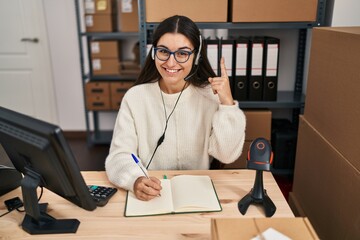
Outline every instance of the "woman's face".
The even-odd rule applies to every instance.
[[[191,70],[194,57],[195,54],[191,54],[188,60],[184,63],[180,63],[175,59],[174,54],[171,54],[168,60],[164,61],[160,60],[156,55],[155,58],[155,64],[157,69],[162,77],[163,83],[168,87],[175,89],[182,88],[185,80],[183,79],[189,74]],[[180,50],[188,52],[193,52],[194,48],[189,39],[183,35],[179,33],[165,33],[159,40],[157,44],[156,48],[158,48],[157,53],[160,57],[160,54],[164,53],[164,49],[174,52]],[[187,53],[183,52],[175,53],[177,59],[181,61],[181,58]]]

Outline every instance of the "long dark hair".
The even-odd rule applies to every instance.
[[[159,40],[164,34],[169,33],[179,33],[187,37],[192,44],[196,50],[197,55],[199,50],[200,44],[200,31],[196,24],[192,20],[187,17],[183,16],[176,15],[166,19],[158,25],[152,37],[152,47],[156,47]],[[216,76],[211,66],[207,57],[206,51],[206,47],[204,46],[204,42],[202,42],[202,46],[200,54],[200,59],[197,70],[196,74],[186,81],[192,84],[199,87],[203,87],[209,84],[208,77],[214,77]],[[160,81],[161,76],[157,70],[155,63],[151,56],[151,51],[146,58],[145,63],[143,67],[137,80],[136,79],[135,85],[146,83]],[[190,73],[191,74],[197,68],[193,63],[193,68]],[[193,58],[195,62],[196,56]]]

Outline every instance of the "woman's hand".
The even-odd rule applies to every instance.
[[[147,178],[142,176],[137,179],[134,184],[134,193],[137,198],[144,201],[147,201],[159,196],[160,192],[161,188],[162,189],[160,180],[154,177]]]
[[[208,78],[208,80],[211,84],[212,89],[215,94],[218,94],[219,99],[221,104],[226,105],[233,105],[234,101],[231,93],[230,82],[226,72],[225,61],[223,57],[222,56],[220,63],[221,71],[221,75],[220,77]]]

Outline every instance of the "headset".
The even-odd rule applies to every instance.
[[[201,54],[199,53],[201,53],[202,45],[202,38],[200,34],[199,36],[200,44],[198,52],[195,59],[194,64],[195,65],[197,66],[199,63],[200,58]],[[153,45],[151,52],[151,56],[154,61],[155,59],[155,50]]]

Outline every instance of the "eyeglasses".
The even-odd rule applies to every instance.
[[[155,54],[158,59],[162,61],[166,61],[169,59],[171,55],[174,55],[175,60],[179,63],[184,63],[188,61],[190,57],[190,55],[194,53],[194,49],[193,51],[179,50],[172,52],[165,48],[154,48]]]

